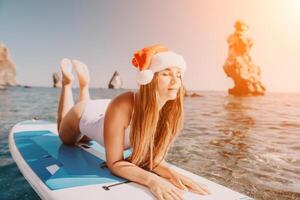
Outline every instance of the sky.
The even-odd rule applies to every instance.
[[[123,79],[123,88],[137,88],[135,80],[136,69],[131,64],[132,55],[137,50],[151,44],[163,44],[173,51],[179,53],[185,58],[187,65],[187,70],[184,77],[184,84],[188,90],[198,90],[225,91],[233,86],[232,80],[227,77],[222,69],[227,56],[228,48],[226,40],[229,35],[233,33],[235,21],[239,19],[245,22],[249,27],[248,35],[255,41],[251,51],[252,61],[261,68],[262,82],[266,85],[267,91],[278,92],[300,92],[300,1],[296,0],[191,0],[187,1],[177,0],[62,0],[53,0],[49,1],[31,0],[22,1],[14,0],[0,0],[0,42],[6,45],[9,49],[11,59],[17,64],[17,81],[23,85],[40,86],[52,86],[52,73],[59,72],[59,62],[63,57],[80,60],[88,65],[91,76],[91,87],[106,87],[114,71],[118,71]]]

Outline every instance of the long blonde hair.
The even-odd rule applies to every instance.
[[[171,143],[173,142],[183,126],[183,101],[184,91],[182,83],[177,93],[176,99],[167,101],[163,107],[159,111],[158,102],[158,71],[154,75],[153,80],[148,84],[140,86],[138,94],[135,99],[133,117],[131,125],[130,141],[132,148],[132,153],[128,158],[129,161],[138,166],[151,171],[164,159]]]

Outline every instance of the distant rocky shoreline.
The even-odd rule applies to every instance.
[[[16,66],[14,62],[10,59],[8,49],[5,45],[0,43],[0,90],[5,90],[6,88],[6,86],[17,86],[18,84],[16,80]]]

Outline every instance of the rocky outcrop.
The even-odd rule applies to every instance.
[[[255,65],[252,61],[250,54],[250,50],[253,45],[253,40],[246,35],[247,29],[248,31],[248,26],[244,23],[240,21],[235,22],[235,32],[228,37],[227,41],[229,46],[229,50],[227,59],[223,67],[224,70],[227,76],[233,79],[234,83],[234,87],[228,90],[229,94],[237,96],[258,95],[263,95],[265,92],[265,87],[261,81],[261,72],[259,66]]]
[[[203,95],[195,92],[188,92],[186,88],[184,86],[184,97],[203,97]]]
[[[55,88],[59,87],[60,78],[59,77],[58,72],[57,74],[56,72],[52,74],[53,82],[53,87]]]
[[[0,90],[6,90],[6,87],[5,87],[1,85],[0,86]]]
[[[122,81],[120,76],[118,72],[116,71],[115,71],[110,81],[109,80],[108,88],[113,89],[118,89],[122,87]]]
[[[17,85],[16,78],[16,67],[14,63],[9,57],[8,49],[2,44],[0,42],[0,84],[1,88],[5,88],[5,86],[15,86]]]

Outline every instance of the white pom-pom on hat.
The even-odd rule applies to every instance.
[[[152,81],[154,74],[152,70],[146,69],[148,70],[139,71],[137,72],[136,79],[138,84],[140,85],[144,85],[150,83]]]

